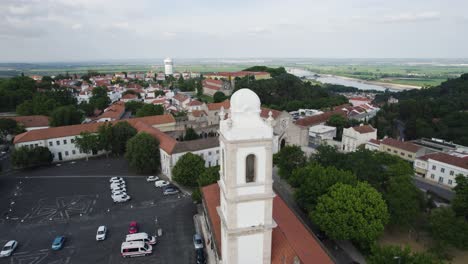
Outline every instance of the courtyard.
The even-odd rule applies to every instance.
[[[147,182],[144,176],[135,175],[128,171],[125,160],[121,159],[104,159],[70,162],[29,171],[13,172],[0,177],[0,246],[9,240],[17,240],[19,245],[12,257],[0,259],[0,263],[22,263],[26,264],[57,263],[192,263],[195,257],[192,241],[192,237],[195,231],[193,220],[196,208],[188,194],[164,196],[161,189],[154,187],[153,183]],[[125,239],[130,221],[138,221],[141,231],[153,235],[157,234],[160,228],[162,235],[157,237],[157,243],[153,248],[153,255],[131,259],[125,259],[120,256],[120,245]],[[129,201],[121,204],[114,204],[110,196],[109,179],[112,175],[124,177],[127,187],[127,193],[133,198]],[[50,249],[53,238],[58,235],[67,236],[63,250],[54,251]],[[99,225],[107,225],[108,235],[106,240],[99,242],[95,240],[96,230]]]

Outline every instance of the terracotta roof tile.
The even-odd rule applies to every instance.
[[[467,169],[468,169],[468,158],[466,157],[464,158],[455,156],[445,153],[431,153],[418,158],[419,159],[426,160],[430,159],[434,160],[448,164],[462,168]]]
[[[189,99],[189,96],[186,95],[181,93],[177,93],[173,98],[178,101],[180,102],[184,102],[185,100]]]
[[[417,152],[421,147],[418,146],[414,144],[407,142],[400,141],[392,138],[386,138],[381,141],[381,144],[390,146],[401,149],[411,152]]]
[[[173,153],[173,150],[177,143],[177,141],[173,138],[166,134],[162,132],[158,129],[153,127],[142,121],[139,121],[134,124],[135,129],[137,129],[139,133],[140,132],[145,132],[151,135],[157,139],[158,139],[159,143],[160,143],[159,147],[165,151],[166,153],[171,154]]]
[[[381,141],[380,143],[380,140],[375,139],[371,139],[368,141],[374,144],[380,145]]]
[[[314,237],[303,225],[291,210],[278,195],[273,200],[273,218],[278,225],[272,232],[272,237],[271,264],[293,263],[293,260],[297,257],[302,264],[314,263],[318,263],[322,264],[333,263],[330,257]],[[211,225],[217,251],[221,256],[221,224],[219,216],[216,209],[220,204],[220,191],[217,183],[202,188],[203,198],[203,202],[207,211],[210,224]]]
[[[12,119],[19,123],[21,123],[25,128],[38,127],[45,127],[49,126],[49,120],[47,116],[39,115],[32,115],[30,116],[12,116],[0,117],[0,119],[3,118]]]
[[[225,109],[229,109],[230,107],[230,103],[229,99],[228,99],[224,101],[219,103],[211,103],[207,104],[207,107],[209,111],[211,111],[220,110],[222,106]]]
[[[278,118],[281,114],[282,112],[278,110],[263,107],[261,108],[261,112],[260,114],[262,118],[267,118],[270,116],[268,115],[270,111],[272,112],[272,116],[274,119]]]
[[[120,98],[123,99],[134,99],[138,98],[138,96],[134,94],[129,93],[124,95]]]
[[[193,100],[188,104],[186,105],[191,106],[199,106],[203,104],[203,103],[197,100]]]
[[[377,131],[370,125],[363,125],[361,126],[357,126],[353,127],[353,129],[361,134],[369,133]]]
[[[114,120],[119,120],[125,112],[125,103],[120,101],[118,102],[116,102],[104,110],[104,113],[97,117],[96,119],[106,118],[110,118]]]
[[[326,122],[333,115],[340,115],[346,118],[346,112],[342,110],[334,110],[332,111],[326,112],[321,114],[307,117],[297,120],[295,123],[302,126],[308,127],[322,123]]]

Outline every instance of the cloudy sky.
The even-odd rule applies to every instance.
[[[93,60],[159,58],[168,56],[176,58],[234,58],[238,57],[357,58],[468,58],[468,0],[264,0],[116,0],[0,0],[0,62],[80,61]]]

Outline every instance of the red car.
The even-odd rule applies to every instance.
[[[129,228],[128,230],[129,234],[139,233],[138,232],[138,223],[135,221],[131,221],[133,222],[130,222]]]

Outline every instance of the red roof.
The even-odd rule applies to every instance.
[[[223,82],[222,80],[218,80],[206,79],[207,80],[203,80],[202,84],[203,88],[214,90],[220,90],[222,88]]]
[[[386,138],[381,141],[381,144],[390,146],[404,150],[411,152],[417,152],[421,147],[418,146],[409,142],[405,142],[401,141],[391,138]]]
[[[262,107],[261,109],[261,113],[260,114],[262,118],[267,118],[269,117],[269,113],[270,111],[272,112],[272,116],[275,120],[278,116],[280,116],[282,112],[278,110],[267,108]]]
[[[207,107],[209,111],[220,110],[222,106],[225,109],[229,109],[230,107],[230,103],[229,99],[226,100],[222,102],[216,103],[211,103],[207,104]]]
[[[49,125],[49,120],[47,116],[39,115],[32,115],[30,116],[12,116],[0,117],[1,120],[1,118],[12,119],[19,123],[21,123],[25,128],[38,127],[48,127]]]
[[[138,131],[139,132],[145,132],[151,135],[157,139],[158,139],[159,143],[160,143],[159,147],[165,151],[166,153],[171,154],[173,150],[177,143],[175,139],[164,133],[158,129],[151,126],[144,122],[140,121],[138,121],[133,125]]]
[[[380,143],[380,140],[375,139],[371,139],[368,141],[374,144],[380,145],[381,141]]]
[[[133,83],[129,84],[126,86],[126,88],[131,89],[141,89],[142,87],[141,85]]]
[[[191,102],[186,105],[190,106],[199,106],[203,104],[203,103],[197,100],[191,100],[193,101],[189,101]]]
[[[361,134],[375,132],[376,130],[370,125],[360,125],[362,126],[357,126],[353,127],[353,129]]]
[[[276,196],[273,200],[273,218],[278,226],[272,230],[272,238],[271,263],[275,264],[292,263],[296,257],[304,264],[313,263],[327,264],[328,263],[334,263],[327,253],[320,244],[308,230],[279,196]],[[221,257],[221,225],[219,216],[217,212],[216,208],[220,206],[220,191],[217,183],[202,188],[203,198],[207,211],[212,229],[217,251]]]
[[[426,160],[430,159],[462,168],[467,169],[468,169],[468,156],[463,158],[447,154],[448,153],[432,153],[421,157],[418,159]]]
[[[327,112],[321,114],[307,117],[297,120],[295,123],[302,126],[308,127],[322,123],[326,122],[333,115],[340,115],[346,118],[346,114],[347,113],[342,110],[335,110]]]
[[[189,96],[186,95],[181,93],[177,93],[173,98],[178,101],[180,102],[184,102],[185,100],[189,99]]]
[[[116,102],[104,110],[104,113],[97,117],[96,119],[106,118],[110,118],[114,120],[118,120],[121,118],[125,111],[125,103],[120,101],[118,102]]]
[[[191,113],[192,116],[196,117],[207,116],[207,113],[203,110],[193,110]]]
[[[123,100],[130,99],[136,99],[137,97],[137,95],[129,93],[127,94],[124,95],[124,97],[123,95],[121,99],[125,99]]]

